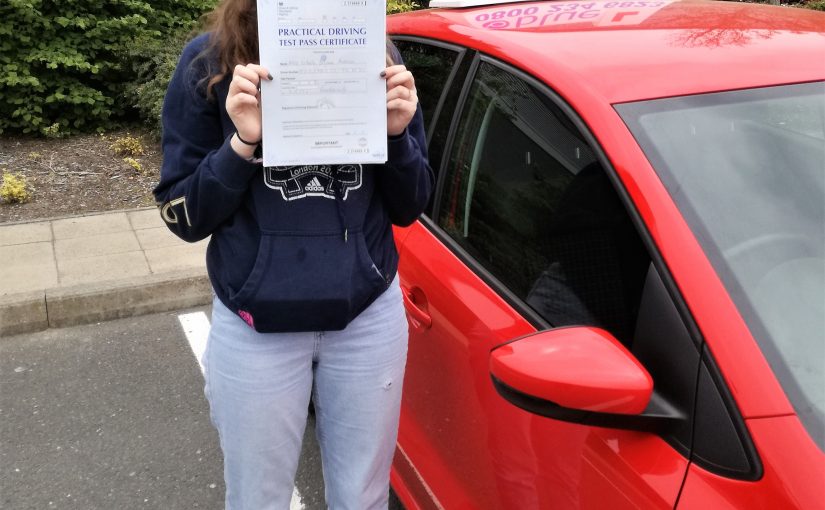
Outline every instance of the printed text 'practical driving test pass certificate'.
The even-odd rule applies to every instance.
[[[263,148],[264,166],[308,164],[384,163],[387,156],[386,109],[386,82],[378,75],[385,68],[385,0],[258,0],[258,20],[261,64],[269,70],[275,80],[262,82]]]

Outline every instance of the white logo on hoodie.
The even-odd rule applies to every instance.
[[[269,167],[264,167],[264,182],[270,188],[280,191],[283,199],[288,201],[300,199],[307,197],[321,197],[335,199],[335,187],[339,181],[343,185],[342,199],[346,200],[350,190],[355,190],[361,187],[363,167],[359,164],[337,165],[337,181],[334,177],[336,166],[332,165],[308,165]]]

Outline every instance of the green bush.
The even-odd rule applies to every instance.
[[[414,10],[420,8],[419,4],[412,0],[387,0],[386,9],[386,14],[392,14],[405,12]]]
[[[132,59],[135,78],[126,85],[126,99],[137,111],[144,122],[156,136],[160,135],[160,120],[163,101],[168,85],[185,44],[193,33],[190,29],[183,29],[169,35],[165,40],[151,39],[147,38],[135,45],[132,51]]]
[[[824,11],[825,9],[825,0],[781,0],[777,1],[767,0],[745,0],[754,3],[758,3],[778,5],[802,8]],[[739,2],[743,0],[735,0]]]
[[[130,108],[122,99],[141,64],[135,53],[136,44],[160,44],[176,34],[190,30],[202,14],[213,7],[216,0],[111,0],[103,2],[96,0],[4,0],[0,5],[0,132],[11,131],[55,136],[102,128],[130,113]]]
[[[94,0],[4,0],[0,5],[0,133],[7,131],[38,134],[51,137],[66,136],[77,132],[108,128],[114,123],[138,115],[158,134],[160,125],[160,113],[164,95],[184,44],[199,26],[201,16],[212,9],[218,0],[112,0],[101,2]],[[421,6],[412,0],[388,0],[387,13],[405,12]]]

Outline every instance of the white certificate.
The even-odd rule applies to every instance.
[[[263,122],[263,165],[270,166],[317,164],[382,163],[387,160],[386,102],[386,81],[379,75],[386,65],[386,49],[385,0],[257,0],[260,62],[275,78],[271,81],[263,80],[261,86],[261,102]]]

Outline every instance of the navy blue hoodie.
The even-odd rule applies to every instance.
[[[168,89],[162,112],[163,132],[163,160],[160,182],[153,192],[167,226],[179,237],[192,243],[211,235],[207,253],[207,267],[211,283],[220,301],[260,332],[341,330],[389,286],[397,271],[398,255],[392,238],[392,224],[404,226],[413,223],[426,206],[434,180],[427,158],[421,108],[402,135],[388,139],[388,162],[383,165],[357,165],[266,167],[239,157],[229,145],[235,128],[224,107],[231,75],[215,85],[213,98],[207,99],[204,79],[215,62],[204,52],[209,35],[201,35],[186,46]]]

